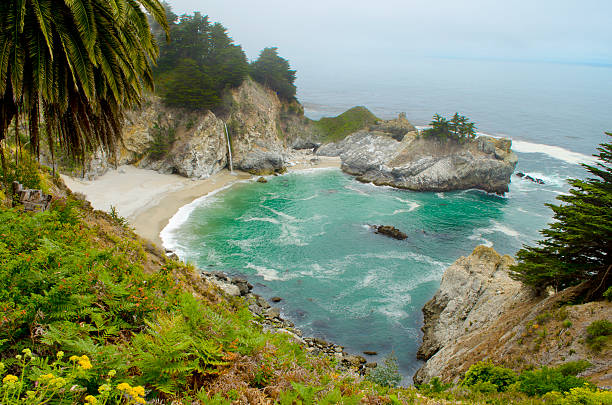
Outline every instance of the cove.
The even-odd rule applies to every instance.
[[[491,244],[501,253],[514,254],[522,245],[538,238],[537,232],[551,217],[543,204],[564,188],[563,183],[540,186],[521,182],[511,185],[509,197],[504,198],[473,190],[442,193],[420,193],[360,183],[337,169],[289,173],[288,175],[268,178],[268,183],[244,182],[193,203],[180,225],[167,232],[165,244],[185,260],[203,269],[245,275],[255,287],[254,292],[265,297],[280,296],[283,300],[275,305],[308,336],[320,337],[344,346],[348,352],[377,351],[378,356],[364,356],[370,361],[379,361],[393,351],[405,377],[411,377],[421,364],[414,357],[421,340],[422,307],[435,293],[445,268],[459,257],[468,254],[479,244]],[[409,235],[406,240],[395,240],[373,232],[368,224],[393,225]]]

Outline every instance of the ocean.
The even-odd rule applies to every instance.
[[[543,180],[543,185],[513,176],[509,194],[501,197],[474,190],[439,193],[421,193],[363,184],[336,169],[304,171],[270,178],[268,183],[241,182],[183,207],[161,234],[165,245],[201,268],[246,275],[260,296],[281,296],[280,308],[306,335],[320,337],[345,346],[349,352],[376,351],[379,355],[367,356],[369,361],[379,361],[391,353],[397,358],[406,385],[421,364],[414,356],[421,339],[422,307],[436,292],[444,269],[459,257],[468,254],[479,244],[493,246],[499,253],[512,255],[525,244],[532,244],[553,216],[545,204],[554,202],[557,196],[568,191],[567,178],[587,176],[579,162],[592,163],[597,144],[606,140],[603,131],[612,130],[609,96],[612,92],[611,70],[606,67],[513,62],[424,59],[397,68],[383,67],[374,71],[356,68],[336,73],[332,70],[300,75],[298,95],[311,119],[336,115],[355,105],[365,105],[381,118],[391,118],[404,111],[415,125],[426,126],[434,113],[450,115],[458,111],[475,121],[481,133],[510,137],[519,159],[517,170]],[[409,235],[403,242],[372,233],[370,224],[394,225]]]

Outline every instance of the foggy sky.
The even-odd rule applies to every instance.
[[[356,63],[375,65],[389,63],[396,64],[415,56],[436,57],[456,57],[598,63],[612,63],[612,0],[351,0],[205,0],[168,0],[177,15],[199,11],[226,26],[236,42],[242,45],[249,58],[256,58],[260,50],[267,46],[278,46],[280,55],[289,59],[294,67],[309,68],[321,65],[329,66]]]

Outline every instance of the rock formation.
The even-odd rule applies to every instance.
[[[404,240],[407,239],[407,235],[403,232],[402,232],[398,229],[392,226],[382,225],[373,225],[372,228],[374,229],[375,233],[380,234],[396,239],[400,240]]]
[[[511,141],[507,139],[497,139],[485,136],[463,143],[451,140],[441,140],[419,136],[417,132],[410,132],[402,136],[399,142],[393,128],[381,125],[369,131],[361,131],[351,135],[339,142],[323,145],[317,150],[317,155],[330,156],[340,156],[342,160],[342,170],[357,177],[361,181],[419,191],[448,191],[474,188],[498,194],[503,194],[508,191],[508,184],[517,162],[517,157],[511,150]],[[392,131],[383,132],[378,130]]]
[[[470,256],[460,258],[445,271],[439,289],[434,296],[424,307],[423,342],[416,355],[427,362],[414,375],[415,383],[422,384],[437,376],[446,381],[458,381],[472,364],[482,360],[487,360],[519,371],[529,367],[545,365],[552,366],[571,361],[585,359],[593,365],[582,374],[601,386],[612,386],[612,349],[608,348],[599,353],[590,350],[584,342],[587,327],[595,320],[612,318],[612,303],[605,301],[595,302],[579,305],[564,305],[580,293],[580,287],[574,287],[547,297],[536,297],[531,290],[509,277],[508,269],[515,261],[509,256],[500,256],[490,247],[478,246]]]

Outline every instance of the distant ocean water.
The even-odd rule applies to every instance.
[[[337,170],[309,171],[270,178],[267,184],[243,182],[183,207],[161,234],[165,245],[200,267],[246,274],[259,295],[284,297],[280,307],[306,334],[327,338],[357,353],[367,349],[380,352],[375,361],[394,351],[407,384],[420,364],[414,357],[421,338],[422,306],[435,293],[444,269],[460,256],[469,254],[478,243],[492,246],[500,253],[513,254],[525,243],[533,243],[551,218],[551,211],[543,205],[568,190],[566,179],[586,175],[578,163],[590,160],[597,144],[605,139],[603,131],[612,129],[608,94],[612,94],[611,69],[576,65],[527,64],[494,62],[429,60],[386,71],[345,73],[335,77],[334,72],[301,78],[299,96],[310,118],[335,115],[355,105],[365,105],[382,118],[391,118],[404,110],[415,125],[426,125],[434,113],[463,113],[477,122],[480,132],[511,137],[519,159],[517,170],[543,180],[544,186],[513,176],[509,193],[504,198],[473,190],[444,193],[419,193],[360,183]],[[408,233],[407,241],[398,241],[374,234],[367,224],[391,224]]]

